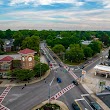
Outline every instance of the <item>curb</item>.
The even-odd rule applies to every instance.
[[[28,83],[29,82],[17,83],[12,83],[14,84],[7,82],[9,83],[2,84],[1,82],[0,87],[5,87],[10,86],[14,87],[15,86],[24,86],[25,84],[30,85],[38,82],[41,81],[47,77],[50,73],[50,68],[46,73],[45,75],[40,78],[35,79],[31,81]]]
[[[56,104],[60,106],[61,108],[61,110],[69,110],[67,106],[66,107],[66,103],[65,105],[62,101],[56,100],[54,100],[49,103],[53,104]],[[34,110],[38,109],[47,103],[48,103],[50,102],[47,100],[43,102],[33,108],[32,110]]]

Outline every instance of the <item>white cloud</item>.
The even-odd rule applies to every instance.
[[[4,30],[9,29],[9,28],[13,30],[26,29],[34,29],[41,30],[46,29],[46,30],[50,29],[57,30],[110,30],[109,24],[107,23],[99,23],[101,24],[97,23],[92,23],[92,24],[91,26],[90,22],[86,21],[86,24],[85,22],[83,23],[75,24],[59,23],[50,23],[52,22],[48,23],[44,22],[46,23],[34,23],[23,21],[9,21],[5,22],[7,21],[2,22],[4,21],[0,22],[0,29],[2,26],[2,30]]]
[[[95,30],[110,30],[110,11],[108,10],[101,9],[93,10],[89,10],[75,11],[68,9],[64,10],[59,10],[59,12],[55,11],[57,10],[45,11],[18,11],[5,14],[0,15],[0,18],[4,17],[5,18],[11,17],[11,18],[15,20],[8,21],[2,20],[0,23],[0,28],[5,29],[5,28],[18,29],[48,29],[63,30],[61,29],[68,30],[76,30],[74,29],[81,30],[79,29],[84,30],[90,29]],[[56,17],[58,16],[63,16],[61,17]]]
[[[110,0],[102,0],[104,7],[105,8],[110,8]]]
[[[0,1],[0,5],[4,4],[3,3],[3,1]]]
[[[84,2],[80,2],[79,0],[10,0],[10,5],[12,6],[18,4],[22,4],[20,3],[27,4],[32,3],[34,5],[50,5],[56,3],[69,3],[73,4],[77,6],[80,6],[84,4]]]

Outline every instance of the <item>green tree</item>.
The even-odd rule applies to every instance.
[[[52,50],[56,53],[60,55],[63,54],[61,53],[65,51],[65,47],[63,45],[59,44],[58,44],[54,46]]]
[[[80,46],[79,44],[73,44],[75,45],[70,45],[70,50],[66,51],[66,59],[67,59],[72,62],[81,62],[79,61],[83,60],[84,56],[83,50]]]
[[[3,44],[4,44],[1,38],[0,40],[0,50],[4,51],[3,50]]]
[[[39,52],[39,48],[40,40],[38,36],[34,36],[30,37],[27,37],[23,40],[22,45],[23,50],[25,48],[29,48],[37,51],[38,52]]]
[[[23,35],[20,31],[16,31],[15,33],[14,31],[13,38],[15,39],[14,44],[14,50],[17,50],[21,47],[22,43],[22,42],[24,39]]]
[[[95,41],[91,42],[88,46],[93,50],[93,54],[100,53],[100,51],[102,48],[102,42],[100,41]]]
[[[12,75],[13,76],[14,76],[18,79],[22,81],[27,80],[29,80],[35,76],[33,75],[35,75],[33,71],[31,70],[21,69],[23,70],[19,69],[15,69],[17,70],[13,70]]]
[[[83,51],[86,58],[91,57],[92,57],[93,51],[90,47],[85,47]]]
[[[109,45],[110,40],[108,39],[110,39],[108,35],[107,34],[103,34],[105,35],[101,36],[100,40],[105,44],[103,45]]]
[[[5,39],[5,35],[3,31],[1,29],[0,32],[0,37],[1,39]]]
[[[5,38],[9,39],[12,38],[12,31],[9,29],[8,28],[5,32]]]
[[[37,63],[33,69],[35,74],[35,76],[39,77],[45,74],[46,71],[49,70],[49,66],[47,64],[43,63],[38,63],[38,65]]]

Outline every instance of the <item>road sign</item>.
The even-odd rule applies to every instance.
[[[82,70],[82,74],[86,74],[86,71],[84,70]]]

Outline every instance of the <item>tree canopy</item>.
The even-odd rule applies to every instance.
[[[35,76],[39,77],[45,74],[46,71],[49,70],[49,66],[47,64],[43,63],[40,63],[36,64],[33,70],[34,70]]]
[[[66,51],[66,59],[72,62],[81,62],[79,61],[83,60],[84,56],[83,50],[80,46],[79,44],[73,44],[75,45],[70,45],[70,50]]]
[[[37,51],[38,52],[39,52],[39,48],[40,40],[38,36],[30,36],[32,37],[27,37],[23,40],[22,45],[22,49],[27,48],[29,48]]]
[[[56,53],[59,54],[60,54],[65,51],[65,47],[63,45],[59,44],[58,44],[54,46],[52,50]]]

